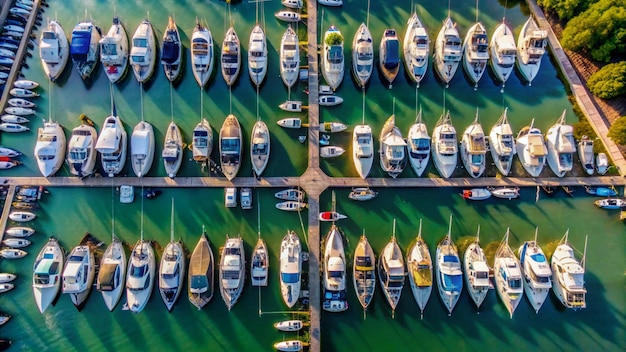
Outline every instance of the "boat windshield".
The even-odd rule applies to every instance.
[[[447,291],[455,292],[459,292],[462,288],[462,275],[454,275],[442,274],[443,284],[444,289]]]
[[[331,47],[328,53],[328,59],[329,63],[334,64],[341,64],[343,60],[343,51],[342,46],[340,46],[334,45],[336,46],[331,46]]]
[[[300,281],[300,274],[298,273],[281,273],[281,279],[284,283],[288,284],[292,284],[297,283]]]
[[[146,48],[148,46],[146,38],[134,38],[133,41],[133,46],[142,48]]]
[[[131,266],[129,269],[130,275],[133,277],[143,277],[147,271],[147,265],[137,266],[136,266],[133,264],[131,264]]]
[[[538,254],[532,254],[531,257],[535,262],[541,263],[546,262],[546,259],[544,255],[540,253],[536,253]]]

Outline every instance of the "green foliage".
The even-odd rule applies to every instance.
[[[326,36],[325,43],[330,46],[335,45],[341,45],[341,44],[343,41],[343,37],[341,34],[334,32],[332,33],[330,33]]]
[[[562,21],[567,22],[575,16],[581,13],[587,9],[591,3],[598,1],[596,0],[537,0],[537,4],[549,12],[556,13]]]
[[[614,64],[608,64],[592,75],[590,77],[587,83],[588,87],[593,94],[603,99],[609,99],[617,96],[626,94],[626,61],[622,61]]]
[[[585,51],[594,59],[600,61],[609,62],[612,56],[626,53],[626,3],[612,0],[600,0],[591,5],[588,9],[567,23],[562,36],[562,45],[567,49],[578,52]]]
[[[615,121],[611,126],[607,134],[607,136],[613,140],[616,144],[621,145],[626,145],[626,117],[621,117]]]

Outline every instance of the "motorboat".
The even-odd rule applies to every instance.
[[[339,213],[335,211],[325,211],[320,213],[318,217],[320,221],[328,222],[329,221],[334,222],[340,220],[345,219],[348,217],[346,215]]]
[[[547,42],[548,32],[539,28],[539,27],[531,15],[522,27],[518,37],[517,48],[517,61],[516,61],[519,71],[526,81],[531,85],[532,81],[538,73]]]
[[[326,83],[335,91],[343,81],[345,60],[343,51],[344,43],[344,38],[340,31],[332,24],[329,29],[325,32],[323,40],[321,71]]]
[[[265,241],[259,237],[255,246],[252,252],[250,274],[251,272],[251,282],[252,286],[268,286],[269,270],[269,255],[267,247]]]
[[[441,115],[433,131],[431,142],[431,150],[435,165],[441,176],[448,179],[454,171],[457,165],[458,145],[456,131],[451,122],[451,118],[448,110],[445,115]]]
[[[507,25],[504,18],[501,24],[500,23],[492,35],[489,47],[491,66],[495,75],[499,81],[503,83],[503,86],[513,70],[517,54],[517,50],[512,30]]]
[[[578,144],[578,153],[581,164],[585,172],[589,175],[593,175],[595,171],[594,158],[594,152],[593,150],[594,146],[594,142],[591,138],[584,134]]]
[[[365,201],[373,199],[379,194],[375,191],[368,188],[362,187],[356,187],[358,188],[353,188],[349,194],[348,197],[349,198],[356,201]]]
[[[436,252],[436,265],[435,269],[438,289],[440,297],[447,311],[451,314],[461,294],[463,287],[463,274],[457,248],[451,238],[451,234],[452,216],[450,216],[449,230],[445,237],[438,244]]]
[[[585,189],[588,194],[604,197],[614,197],[618,195],[618,193],[615,188],[614,186],[608,187],[595,187],[585,186]]]
[[[352,72],[359,87],[364,88],[371,77],[374,67],[374,49],[372,36],[368,28],[365,23],[361,23],[355,34],[352,45]]]
[[[370,174],[373,163],[374,155],[373,135],[371,125],[361,124],[354,127],[352,138],[352,159],[358,174],[363,180]]]
[[[188,291],[189,300],[199,311],[203,307],[212,299],[214,292],[214,267],[215,263],[212,251],[203,226],[203,231],[198,242],[191,255],[189,264],[188,277],[189,284]]]
[[[11,114],[5,114],[0,117],[1,121],[6,123],[21,124],[27,123],[31,121],[27,118],[23,116],[19,116]]]
[[[343,98],[339,96],[333,95],[321,95],[323,96],[319,96],[318,101],[319,105],[322,106],[335,106],[339,105],[343,102]]]
[[[477,178],[481,176],[485,170],[486,164],[486,154],[487,150],[485,134],[484,134],[483,129],[478,119],[478,114],[477,112],[475,119],[471,125],[467,127],[463,134],[460,147],[461,157],[466,170],[473,178]]]
[[[161,256],[158,274],[158,284],[161,297],[168,310],[170,312],[178,299],[182,291],[183,282],[185,277],[186,263],[186,256],[181,239],[175,242],[174,237],[174,201],[172,197],[171,219],[170,240],[163,251]]]
[[[300,295],[301,279],[302,268],[301,247],[300,241],[297,234],[293,231],[289,230],[282,240],[280,250],[280,281],[281,293],[283,300],[288,307],[288,308],[292,308],[298,300]]]
[[[10,320],[11,316],[11,315],[3,313],[1,314],[0,315],[0,326],[1,326],[5,324]]]
[[[95,171],[95,167],[97,156],[95,148],[98,136],[95,128],[84,121],[81,124],[73,129],[67,148],[67,156],[66,161],[72,174],[81,177],[91,176]]]
[[[11,96],[19,98],[31,98],[40,97],[39,93],[35,92],[34,91],[22,88],[12,88],[9,92]]]
[[[34,155],[37,160],[37,165],[41,174],[45,177],[53,176],[61,167],[64,161],[64,155],[66,151],[66,138],[62,126],[57,122],[49,121],[44,123],[44,127],[38,129],[37,139],[34,150]]]
[[[346,264],[345,253],[343,243],[343,237],[339,229],[333,224],[325,239],[323,270],[323,290],[322,307],[325,311],[334,312],[341,312],[348,309],[346,277]]]
[[[343,0],[319,0],[318,3],[327,6],[342,6],[343,2]]]
[[[538,312],[547,297],[552,285],[551,279],[552,273],[550,266],[544,253],[537,243],[537,236],[538,228],[536,228],[534,241],[526,241],[519,247],[518,252],[524,280],[524,292],[536,313]]]
[[[279,20],[287,22],[298,22],[302,19],[300,13],[295,11],[287,10],[282,10],[275,12],[274,16]]]
[[[435,50],[433,58],[435,69],[439,77],[447,86],[454,76],[458,68],[459,63],[462,58],[462,48],[461,41],[458,30],[449,15],[444,21],[442,27],[439,32],[435,42]]]
[[[193,131],[193,146],[192,148],[193,158],[196,162],[205,163],[209,160],[212,151],[213,143],[213,134],[212,129],[208,121],[203,118],[195,127]]]
[[[128,64],[129,51],[128,44],[128,37],[125,29],[119,17],[113,17],[112,24],[107,33],[99,42],[100,48],[100,60],[103,66],[105,73],[111,82],[115,83],[121,80],[124,76],[126,72]]]
[[[511,249],[508,243],[509,231],[508,227],[504,238],[496,252],[494,262],[494,269],[495,285],[499,296],[509,313],[511,318],[523,295],[521,264]]]
[[[480,227],[478,227],[476,238],[465,250],[463,264],[465,282],[469,294],[477,309],[480,309],[481,304],[483,303],[490,288],[490,278],[489,280],[490,269],[487,263],[487,259],[482,248],[481,248],[479,239]]]
[[[383,171],[388,173],[392,178],[396,178],[405,168],[407,159],[405,150],[407,144],[403,138],[399,128],[395,124],[395,114],[389,117],[385,123],[381,131],[379,154],[381,167]]]
[[[283,201],[285,202],[280,202],[276,204],[276,208],[280,210],[287,211],[300,211],[307,207],[307,203],[300,201]]]
[[[598,207],[603,209],[612,210],[620,209],[626,207],[626,201],[622,199],[618,198],[605,198],[607,199],[598,200],[594,201],[594,204]]]
[[[2,244],[8,247],[13,248],[24,248],[30,245],[32,241],[22,238],[4,238],[6,239],[2,240]]]
[[[275,197],[282,200],[291,201],[304,201],[305,197],[305,192],[299,189],[295,189],[291,188],[292,189],[286,189],[275,193]]]
[[[134,128],[131,137],[131,164],[134,172],[137,177],[143,177],[148,173],[151,167],[154,157],[155,143],[153,126],[149,123],[145,121],[140,121]]]
[[[80,245],[73,248],[66,261],[62,277],[63,283],[63,293],[68,293],[74,305],[80,310],[82,306],[89,294],[94,282],[95,274],[95,260],[93,250],[87,245]]]
[[[609,165],[609,161],[607,155],[604,153],[598,153],[597,157],[596,158],[596,170],[599,175],[605,175],[608,170]]]
[[[22,154],[19,150],[7,147],[1,146],[0,147],[0,156],[12,158],[21,156]]]
[[[12,98],[7,101],[10,106],[26,108],[36,108],[36,104],[28,100],[21,98]]]
[[[386,299],[392,309],[392,317],[395,316],[395,310],[400,299],[406,275],[403,256],[400,248],[396,240],[395,233],[395,218],[394,220],[394,230],[390,240],[384,248],[379,257],[378,264],[378,276],[380,284]]]
[[[34,213],[29,211],[11,211],[13,212],[9,213],[8,217],[11,221],[20,222],[28,222],[33,220],[38,216]]]
[[[11,159],[9,160],[0,160],[0,169],[4,170],[13,168],[22,164],[20,161]],[[6,157],[1,157],[4,158],[8,158]]]
[[[25,257],[28,253],[25,251],[20,249],[14,248],[4,248],[0,250],[0,257],[7,259],[17,259]]]
[[[241,48],[240,41],[236,33],[235,29],[231,26],[226,33],[222,44],[221,59],[221,69],[222,75],[227,85],[232,86],[236,80],[239,74],[241,66]]]
[[[0,283],[7,283],[12,281],[16,279],[17,277],[18,276],[12,273],[0,273]]]
[[[517,154],[525,170],[533,177],[538,177],[543,169],[548,152],[544,142],[543,136],[539,128],[534,127],[534,118],[530,125],[525,127],[520,130],[516,138],[516,148]]]
[[[243,241],[241,236],[231,238],[227,236],[226,243],[222,249],[219,270],[219,283],[221,295],[229,311],[235,304],[236,304],[242,293],[245,282],[245,257]]]
[[[0,131],[12,133],[23,132],[28,131],[31,129],[26,126],[19,124],[15,123],[3,122],[4,123],[0,123]]]
[[[474,84],[475,89],[478,85],[478,83],[485,71],[489,58],[487,31],[482,23],[478,21],[469,28],[463,42],[463,66],[467,75]]]
[[[130,63],[137,81],[141,84],[147,82],[153,74],[156,61],[156,57],[158,54],[156,47],[156,41],[153,28],[151,22],[145,18],[141,23],[136,30],[132,38],[132,45],[130,53]]]
[[[488,189],[494,197],[499,198],[506,199],[510,200],[519,197],[519,187],[501,187],[497,188],[491,187],[492,188],[488,188]]]
[[[420,83],[425,75],[428,67],[428,62],[430,54],[430,40],[428,34],[428,32],[420,20],[416,12],[413,12],[407,23],[407,27],[403,43],[404,58],[406,71],[408,75],[417,85],[419,87]]]
[[[253,195],[252,190],[250,187],[242,187],[240,193],[240,200],[241,208],[246,210],[253,209],[252,200]]]
[[[489,199],[492,195],[490,191],[488,189],[484,188],[474,188],[470,189],[467,189],[463,190],[460,194],[464,199],[471,200],[484,200]]]
[[[268,60],[267,41],[265,33],[262,27],[257,23],[250,34],[248,50],[248,69],[250,78],[255,85],[259,87],[263,81],[267,73]]]
[[[90,21],[85,20],[78,23],[74,28],[71,35],[70,52],[74,67],[76,68],[83,80],[88,79],[96,66],[99,56],[99,43],[101,38],[100,29],[97,27]]]
[[[577,310],[586,308],[586,292],[584,276],[585,272],[587,237],[585,240],[585,248],[581,260],[577,261],[573,247],[569,244],[568,240],[569,228],[551,256],[552,282],[552,288],[558,300],[562,303],[564,307]]]
[[[22,116],[33,115],[37,112],[34,109],[21,107],[8,107],[4,109],[7,114]]]
[[[303,107],[302,105],[302,101],[296,100],[288,100],[284,102],[280,104],[279,103],[279,108],[284,111],[291,112],[301,112]]]
[[[303,0],[281,0],[281,4],[284,6],[289,8],[300,9],[303,7]]]
[[[174,178],[181,166],[183,158],[183,141],[181,131],[175,122],[171,121],[167,128],[167,130],[164,141],[162,156],[165,170],[169,178]]]
[[[318,128],[320,132],[332,133],[336,133],[341,132],[347,129],[346,125],[340,122],[324,122],[319,124]]]
[[[121,185],[120,188],[120,203],[124,204],[128,204],[133,202],[134,200],[134,186],[130,185]]]
[[[178,28],[172,16],[168,16],[168,25],[165,30],[163,35],[160,56],[162,65],[167,79],[171,82],[175,81],[179,76],[182,71],[183,61],[183,44],[182,44]]]
[[[420,225],[417,237],[414,243],[409,249],[407,253],[407,261],[409,281],[415,301],[420,309],[422,315],[431,295],[433,283],[432,261],[428,246],[422,237],[422,221],[420,218]]]
[[[320,148],[320,157],[325,158],[332,158],[341,156],[345,151],[345,149],[339,146],[324,146]]]
[[[224,203],[226,208],[233,208],[237,206],[237,188],[235,187],[228,187],[224,188]]]
[[[69,43],[66,35],[60,23],[56,19],[48,22],[47,28],[42,31],[39,43],[39,52],[44,71],[47,77],[54,82],[60,75],[64,69],[68,61],[69,55]]]
[[[143,310],[150,298],[154,284],[156,271],[154,252],[150,242],[140,239],[135,245],[130,256],[128,266],[128,271],[126,281],[126,289],[127,305],[129,310],[134,313],[139,313]]]
[[[400,65],[400,43],[395,29],[385,29],[379,48],[379,66],[382,74],[389,84],[389,88],[392,88],[392,83],[395,79],[399,71]]]
[[[291,25],[289,25],[282,37],[280,47],[280,75],[283,82],[288,88],[291,88],[297,80],[299,75],[300,59],[299,41],[297,33],[292,29]]]
[[[304,323],[300,320],[287,320],[283,321],[277,322],[273,324],[276,329],[280,331],[288,332],[292,332],[301,330],[304,325]]]
[[[16,237],[28,237],[35,233],[35,231],[33,228],[22,226],[17,226],[15,227],[10,227],[6,229],[5,234],[9,236]]]
[[[508,108],[505,108],[502,114],[496,123],[492,128],[489,135],[489,148],[491,151],[492,157],[495,164],[499,171],[505,176],[509,174],[513,161],[513,157],[516,153],[516,146],[510,124],[508,122],[507,114]]]
[[[109,311],[113,311],[118,303],[124,291],[126,274],[126,255],[123,243],[113,234],[111,244],[108,245],[104,253],[100,262],[100,266],[96,283],[96,287],[101,293],[105,304]]]
[[[284,128],[294,129],[298,129],[302,127],[302,122],[301,118],[297,117],[293,117],[291,118],[285,118],[277,121],[278,125]]]
[[[211,76],[213,68],[214,56],[213,40],[210,30],[197,21],[192,33],[191,42],[191,56],[192,70],[194,77],[201,88],[205,86]]]
[[[258,120],[253,127],[251,135],[250,153],[253,170],[256,176],[261,176],[268,163],[270,154],[270,134],[267,126],[262,120]]]
[[[303,349],[303,343],[299,340],[285,340],[287,341],[282,341],[275,343],[273,347],[277,350],[285,352],[300,351]]]
[[[220,155],[221,169],[227,179],[230,181],[235,177],[239,170],[240,166],[242,151],[242,131],[238,120],[233,114],[229,114],[226,118],[221,128],[219,137],[220,141]]]
[[[418,177],[420,177],[427,168],[430,157],[431,138],[430,137],[426,125],[422,119],[422,110],[420,109],[415,122],[410,128],[407,137],[407,145],[409,161],[411,166]]]
[[[376,285],[376,260],[374,251],[368,241],[367,237],[363,233],[355,249],[353,263],[353,283],[356,295],[363,309],[366,310],[369,305],[370,304],[374,294]]]
[[[96,149],[101,155],[101,163],[105,173],[110,177],[112,177],[122,171],[125,165],[127,150],[127,134],[120,118],[114,114],[113,114],[105,119],[102,130],[96,144]]]
[[[573,127],[566,124],[566,113],[565,109],[555,124],[549,128],[546,136],[547,152],[547,158],[548,164],[557,177],[563,177],[568,172],[572,170],[573,164],[573,155],[576,153],[575,142],[573,135]]]
[[[51,237],[41,250],[38,255],[33,266],[33,279],[32,284],[35,301],[40,312],[43,313],[52,303],[58,295],[62,280],[61,277],[64,270],[64,261],[65,263],[64,253],[59,244],[57,238]]]

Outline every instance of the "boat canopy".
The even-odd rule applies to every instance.
[[[51,64],[60,63],[60,55],[59,42],[55,32],[51,31],[44,31],[42,34],[42,40],[40,46],[40,53],[41,57],[46,63]]]
[[[175,145],[166,145],[162,151],[162,155],[163,159],[167,162],[172,162],[178,159],[178,147]]]
[[[79,30],[73,32],[72,37],[70,48],[70,53],[72,57],[78,60],[86,60],[88,55],[89,51],[91,36],[91,27],[87,30]]]
[[[443,287],[445,291],[458,292],[460,292],[462,288],[462,275],[450,275],[443,273],[442,274],[442,281]]]
[[[161,60],[167,64],[172,64],[176,62],[179,58],[180,43],[173,41],[169,40],[163,42],[163,44],[161,56]]]
[[[292,284],[297,283],[300,281],[300,274],[298,273],[281,273],[281,279],[284,283],[288,284]]]
[[[414,264],[414,269],[412,272],[414,281],[418,287],[425,287],[432,286],[431,264],[428,260],[423,260]]]
[[[360,271],[369,271],[374,269],[374,265],[372,262],[371,258],[368,256],[357,256],[356,261],[356,265],[355,270]]]
[[[131,139],[131,150],[134,155],[147,155],[149,151],[149,147],[150,143],[149,134],[148,130],[141,130],[134,133]]]
[[[396,39],[390,39],[385,42],[385,51],[384,64],[385,68],[391,69],[397,67],[400,61],[399,52],[399,41]]]
[[[332,46],[331,46],[327,56],[329,63],[334,64],[340,64],[343,60],[343,47],[338,45],[334,45]]]
[[[108,127],[103,130],[100,137],[97,142],[96,147],[97,150],[102,153],[112,153],[116,151],[121,137],[121,132],[115,127]]]
[[[47,254],[44,254],[44,260],[41,260],[38,264],[35,269],[35,274],[54,274],[58,273],[58,269],[59,263],[60,262],[52,260],[53,255],[49,253],[45,253]]]
[[[208,280],[206,275],[194,275],[191,277],[190,284],[190,291],[193,293],[203,293],[207,291],[208,289]]]
[[[97,289],[103,291],[111,291],[115,289],[115,283],[118,275],[117,272],[118,264],[114,263],[104,263],[100,268],[98,276],[98,285]]]

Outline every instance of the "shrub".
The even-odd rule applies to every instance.
[[[588,87],[593,94],[603,99],[609,99],[621,95],[626,94],[626,61],[622,61],[614,64],[608,64],[595,73],[591,75],[587,83]]]
[[[613,140],[616,144],[621,145],[626,145],[626,117],[621,117],[615,121],[611,126],[607,134],[607,136]]]
[[[562,21],[567,22],[571,19],[576,15],[581,13],[587,9],[591,3],[597,0],[537,0],[538,5],[550,12],[556,13]]]
[[[336,45],[340,45],[343,41],[343,37],[341,34],[334,32],[328,35],[325,40],[325,43],[330,46]]]

